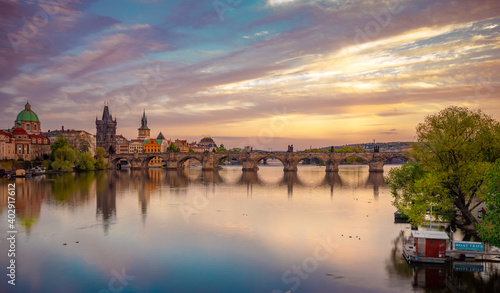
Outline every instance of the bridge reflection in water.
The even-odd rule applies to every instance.
[[[334,192],[334,187],[341,188],[373,188],[373,195],[375,199],[379,196],[379,188],[385,186],[384,178],[382,173],[365,172],[367,167],[357,166],[352,168],[346,167],[351,172],[355,172],[360,179],[356,181],[343,180],[341,175],[337,172],[325,172],[322,180],[311,183],[309,180],[303,180],[301,174],[296,172],[284,172],[282,176],[274,180],[270,180],[260,173],[256,171],[251,171],[241,172],[235,177],[230,177],[222,176],[223,171],[204,171],[200,168],[194,168],[179,170],[144,169],[140,170],[120,171],[123,173],[130,173],[131,178],[146,178],[150,181],[155,178],[156,184],[161,185],[165,184],[175,190],[184,190],[189,184],[218,185],[245,185],[250,192],[253,186],[265,187],[274,186],[287,186],[289,197],[293,196],[293,191],[294,187],[318,188],[329,186],[332,197]]]
[[[280,188],[286,186],[288,198],[292,198],[294,194],[294,189],[304,190],[316,188],[329,188],[331,198],[333,198],[335,190],[346,189],[373,188],[373,200],[377,199],[379,195],[379,189],[385,186],[383,174],[379,173],[367,172],[367,166],[352,166],[342,167],[342,172],[333,172],[317,173],[323,172],[321,167],[302,167],[309,172],[276,172],[276,167],[264,167],[259,171],[240,172],[236,166],[219,171],[204,171],[200,168],[189,168],[182,170],[145,169],[133,170],[111,170],[95,172],[55,174],[45,175],[46,179],[41,177],[29,180],[21,179],[15,180],[19,191],[18,212],[23,216],[29,231],[31,224],[36,222],[41,212],[42,201],[73,207],[82,206],[94,200],[96,204],[96,217],[101,221],[105,234],[116,219],[117,211],[117,195],[132,191],[137,197],[142,218],[146,221],[151,195],[159,194],[168,187],[168,194],[183,198],[188,195],[191,186],[200,185],[205,186],[206,192],[213,192],[218,188],[225,188],[235,186],[245,186],[248,198],[252,198],[254,188]],[[36,190],[37,196],[24,196],[24,194],[36,194],[31,190]],[[0,198],[6,198],[7,195],[0,192]]]

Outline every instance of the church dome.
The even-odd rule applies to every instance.
[[[25,110],[21,111],[17,116],[16,121],[21,121],[36,122],[40,122],[38,117],[36,113],[31,110],[31,105],[28,103],[26,103],[25,108]]]
[[[217,147],[216,143],[214,141],[211,137],[205,137],[200,141],[199,145],[201,146],[210,147]]]

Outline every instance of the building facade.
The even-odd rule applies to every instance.
[[[138,139],[131,139],[129,143],[129,153],[143,153],[144,151],[144,146],[143,148],[144,140]]]
[[[161,146],[162,140],[149,139],[144,141],[143,146],[145,154],[146,153],[160,153],[161,151]],[[150,160],[149,165],[152,166],[160,166],[163,162],[161,158],[159,157],[154,157],[154,158]]]
[[[116,153],[117,145],[116,134],[117,122],[115,117],[114,121],[109,111],[108,105],[105,104],[101,121],[96,118],[95,124],[96,122],[96,147],[103,147],[108,154],[112,154]]]
[[[122,135],[117,135],[116,137],[117,147],[116,151],[118,155],[119,154],[129,153],[129,146],[130,142]]]
[[[18,114],[16,118],[14,127],[10,129],[0,130],[0,159],[5,160],[17,160],[21,159],[23,160],[46,159],[50,154],[50,144],[48,138],[40,134],[41,132],[41,124],[36,113],[31,110],[31,105],[28,103],[25,104],[25,109]]]
[[[48,138],[51,145],[57,140],[60,135],[66,138],[71,146],[80,151],[88,151],[95,155],[96,141],[96,136],[84,130],[67,129],[67,130],[63,127],[59,130],[50,130],[46,132],[41,133]]]

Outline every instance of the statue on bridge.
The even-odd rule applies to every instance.
[[[288,145],[288,149],[287,152],[293,152],[293,145]]]

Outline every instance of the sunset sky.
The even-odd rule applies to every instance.
[[[95,134],[95,117],[102,114],[104,102],[108,103],[112,114],[118,120],[118,132],[130,139],[136,137],[143,109],[148,117],[148,125],[154,137],[161,131],[167,138],[197,140],[208,135],[229,147],[249,145],[261,149],[286,150],[288,144],[294,144],[296,149],[366,142],[413,141],[415,128],[425,117],[450,105],[477,107],[500,121],[500,0],[451,1],[418,0],[314,0],[310,1],[290,0],[203,0],[169,1],[153,0],[70,0],[24,1],[0,0],[0,129],[12,127],[17,114],[28,100],[42,122],[42,130],[65,128],[84,129]]]

